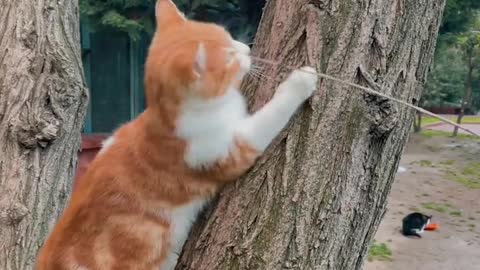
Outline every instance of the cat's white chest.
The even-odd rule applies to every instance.
[[[182,206],[175,208],[168,214],[170,222],[170,253],[167,258],[165,262],[161,266],[160,270],[169,270],[174,269],[184,244],[195,221],[198,215],[202,210],[208,201],[209,200],[204,199],[200,199],[191,202]]]
[[[245,100],[238,90],[232,88],[223,96],[213,99],[207,101],[199,99],[194,99],[188,100],[182,108],[177,124],[177,136],[184,139],[189,143],[185,155],[185,162],[192,168],[197,168],[210,165],[220,159],[228,157],[235,135],[235,131],[239,122],[247,116],[247,109]]]
[[[199,213],[204,207],[207,201],[203,199],[193,201],[183,206],[176,208],[172,211],[170,215],[171,229],[171,238],[172,250],[180,252],[193,224],[195,221]]]

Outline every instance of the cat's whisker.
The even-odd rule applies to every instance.
[[[255,73],[262,75],[264,75],[264,72],[263,74],[262,70],[254,68],[250,70],[250,72]]]
[[[248,73],[247,75],[253,79],[258,80],[260,79],[253,73]]]
[[[256,80],[261,80],[265,78],[261,77],[257,74],[252,72],[253,73],[249,73],[250,77],[251,77]]]
[[[261,81],[261,79],[255,76],[251,75],[250,78],[255,81]]]
[[[258,66],[254,66],[251,68],[251,72],[254,72],[260,75],[265,75],[264,70],[264,68]]]
[[[258,75],[266,79],[271,79],[271,77],[263,73],[257,72]]]
[[[255,74],[253,75],[259,78],[259,79],[268,80],[272,79],[272,78],[264,73],[263,70],[257,67],[251,69],[250,73]]]
[[[271,79],[266,75],[257,70],[250,70],[252,71],[248,74],[250,74],[260,79],[266,79],[264,80]]]
[[[263,73],[264,69],[263,67],[258,66],[254,66],[250,69],[261,72]]]

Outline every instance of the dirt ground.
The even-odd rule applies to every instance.
[[[375,237],[377,244],[384,243],[392,253],[390,258],[376,259],[365,264],[364,270],[480,270],[480,141],[464,140],[454,140],[450,138],[427,138],[414,135],[410,140],[401,162],[401,167],[398,173],[389,197],[388,210]],[[439,230],[431,232],[424,232],[421,239],[404,237],[400,232],[402,218],[407,214],[416,211],[433,215],[433,223],[439,224]]]

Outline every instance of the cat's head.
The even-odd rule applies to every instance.
[[[433,216],[431,215],[426,215],[425,217],[427,225],[431,223],[431,220]]]
[[[186,96],[193,96],[207,99],[221,96],[231,87],[239,85],[244,75],[248,73],[251,67],[250,48],[246,45],[233,39],[229,33],[222,27],[214,24],[199,22],[187,19],[177,8],[171,0],[158,0],[156,6],[156,31],[150,47],[146,65],[145,77],[147,101],[150,105],[158,100],[174,96],[179,100]]]
[[[419,213],[421,216],[423,223],[427,225],[430,224],[431,220],[433,216],[432,215],[428,215],[420,213]]]

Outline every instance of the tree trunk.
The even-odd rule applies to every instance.
[[[84,82],[80,52],[79,19],[77,1],[46,0],[42,1],[24,0],[0,0],[0,186],[0,269],[31,269],[38,249],[52,226],[62,211],[70,191],[80,142],[80,133],[88,96]]]
[[[417,116],[415,121],[414,122],[414,131],[415,133],[419,133],[421,131],[422,125],[422,114],[421,112],[417,112],[416,115]]]
[[[473,74],[474,63],[473,62],[473,49],[467,52],[467,61],[468,69],[467,74],[465,80],[464,91],[463,95],[462,102],[459,114],[457,118],[457,124],[461,124],[463,118],[465,114],[466,109],[471,105],[472,94]],[[459,130],[457,126],[455,126],[454,129],[452,136],[455,137],[458,135],[458,130]]]
[[[350,87],[327,80],[320,80],[318,92],[295,118],[258,163],[246,176],[223,190],[219,198],[195,227],[184,249],[176,269],[208,270],[219,269],[361,269],[368,247],[385,212],[386,200],[415,116],[413,111],[385,99],[360,92]],[[287,65],[301,66],[307,64],[316,66],[318,70],[350,82],[358,83],[414,103],[419,100],[433,55],[444,2],[436,0],[352,1],[324,0],[269,0],[266,5],[255,44],[254,54],[263,58],[280,60],[282,64],[264,69],[267,76],[275,79],[284,78],[288,70]],[[278,81],[269,80],[260,82],[247,81],[245,93],[251,102],[252,109],[256,110],[270,98]]]

